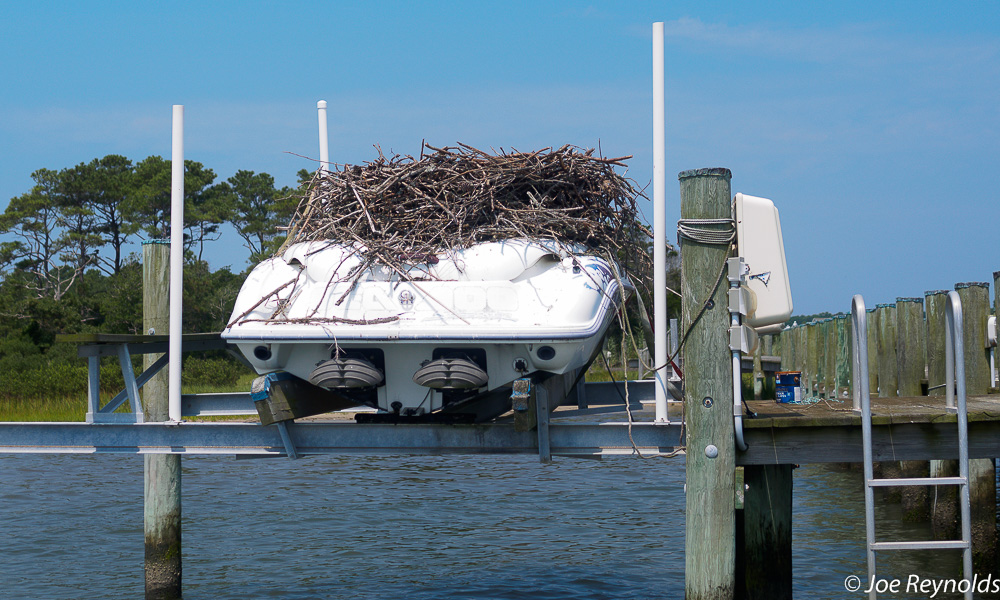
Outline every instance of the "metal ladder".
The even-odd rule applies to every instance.
[[[873,473],[872,430],[867,348],[867,321],[864,301],[861,295],[853,296],[851,326],[853,341],[853,375],[854,409],[861,414],[863,435],[867,553],[867,587],[874,577],[876,570],[875,553],[879,551],[928,549],[963,549],[964,578],[971,583],[973,577],[972,566],[968,442],[962,313],[961,301],[957,293],[951,290],[946,307],[946,411],[957,413],[959,452],[959,477],[947,477],[875,479]],[[874,487],[904,486],[908,485],[936,486],[951,485],[960,486],[961,540],[875,542],[874,499]],[[874,600],[877,596],[873,585],[869,597]],[[971,600],[973,590],[969,589],[965,594],[966,599]]]

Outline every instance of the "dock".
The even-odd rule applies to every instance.
[[[758,416],[744,420],[745,437],[749,447],[746,452],[737,453],[736,460],[739,465],[832,463],[862,463],[861,417],[853,412],[851,398],[839,400],[824,399],[812,404],[780,404],[773,401],[748,401],[748,406]],[[955,432],[956,415],[946,412],[944,396],[872,398],[873,458],[880,461],[958,459],[958,450]],[[968,397],[969,443],[970,458],[993,458],[1000,455],[1000,394]]]

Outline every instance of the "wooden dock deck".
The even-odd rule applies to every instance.
[[[862,462],[861,416],[854,413],[852,399],[846,398],[841,400],[824,400],[810,404],[779,404],[772,400],[749,401],[748,405],[758,416],[744,419],[745,438],[749,446],[747,452],[737,453],[737,464],[744,465]],[[873,454],[876,461],[949,459],[958,457],[956,414],[946,412],[944,395],[915,397],[872,398]],[[992,458],[1000,455],[1000,393],[967,398],[970,458]]]

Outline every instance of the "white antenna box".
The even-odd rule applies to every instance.
[[[735,197],[735,206],[738,250],[746,265],[747,273],[745,286],[750,290],[752,299],[749,313],[744,321],[749,327],[760,328],[780,324],[790,318],[793,308],[778,212],[771,200],[739,193]]]

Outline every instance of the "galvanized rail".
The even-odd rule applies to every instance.
[[[127,424],[46,423],[0,423],[0,453],[204,454],[255,456],[285,456],[285,447],[277,429],[253,423],[182,423],[177,424],[161,423]],[[298,454],[538,454],[537,432],[516,432],[512,424],[467,425],[427,425],[357,424],[350,422],[331,423],[292,423],[288,427]],[[561,456],[594,456],[630,454],[634,452],[630,437],[643,455],[672,453],[679,444],[681,425],[645,423],[560,424],[556,423],[548,427],[550,453]]]

